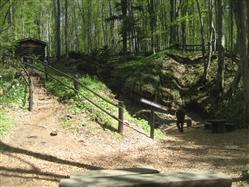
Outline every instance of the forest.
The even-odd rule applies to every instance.
[[[223,175],[214,174],[213,180],[221,180],[224,186],[247,186],[249,182],[249,0],[0,0],[0,186],[59,186],[65,187],[73,185],[76,172],[82,173],[80,185],[109,185],[124,180],[124,185],[128,185],[128,180],[116,178],[117,168],[148,168],[135,173],[140,176],[150,173],[152,178],[145,179],[144,183],[158,180],[166,186],[169,175],[178,177],[182,186],[190,185],[186,180],[182,181],[180,172],[190,173],[198,178],[198,171],[203,171],[207,181],[212,180],[208,177],[210,171],[219,172]],[[93,184],[83,178],[91,175],[115,176],[112,180],[94,180]],[[164,178],[153,179],[156,172],[161,172]],[[125,175],[129,176],[132,170],[124,170]],[[109,173],[95,172],[96,168]],[[196,181],[194,176],[190,181]],[[193,182],[197,186],[201,184]]]

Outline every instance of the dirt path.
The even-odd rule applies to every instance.
[[[13,118],[16,122],[15,127],[11,133],[4,140],[0,142],[0,186],[56,186],[61,178],[65,178],[69,174],[73,172],[101,168],[96,157],[102,155],[114,152],[121,152],[125,150],[135,149],[145,145],[155,144],[152,140],[142,134],[127,128],[125,132],[128,136],[121,138],[117,133],[117,137],[113,137],[113,132],[104,129],[98,124],[94,123],[87,119],[87,116],[81,115],[80,118],[87,123],[87,127],[81,128],[81,132],[74,134],[70,130],[63,128],[64,117],[75,118],[80,116],[73,116],[69,115],[66,105],[61,104],[54,98],[48,95],[42,84],[38,81],[36,77],[33,77],[34,83],[34,96],[35,106],[33,112],[18,110],[9,112],[9,116]],[[49,134],[53,131],[59,132],[56,137]],[[142,129],[137,129],[143,133]],[[144,141],[144,136],[146,140]]]
[[[223,172],[237,178],[243,169],[249,162],[249,149],[248,130],[239,130],[232,133],[222,134],[211,134],[205,131],[201,128],[196,128],[186,129],[184,134],[178,134],[176,130],[169,132],[165,140],[157,141],[153,141],[144,135],[128,128],[125,128],[125,137],[113,136],[113,132],[105,130],[97,124],[92,122],[84,114],[80,118],[87,125],[80,128],[80,132],[75,134],[63,127],[63,117],[68,116],[68,111],[66,105],[59,104],[56,99],[48,95],[45,90],[37,81],[35,84],[35,100],[37,104],[34,112],[12,111],[8,113],[17,121],[14,129],[10,135],[0,142],[0,186],[57,186],[60,179],[66,177],[72,173],[101,168],[143,167],[153,167],[165,172],[172,171],[214,170]],[[58,136],[50,136],[51,130],[57,130]],[[237,182],[233,186],[247,186],[245,182],[241,183]],[[70,116],[70,118],[78,118],[80,116]]]

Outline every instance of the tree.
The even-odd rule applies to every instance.
[[[200,6],[199,0],[196,0],[198,13],[199,15],[200,28],[201,38],[202,53],[204,68],[204,79],[206,79],[207,75],[207,67],[205,57],[205,46],[204,31],[204,25],[202,16]]]
[[[248,59],[249,55],[248,38],[248,26],[249,28],[248,20],[249,16],[248,15],[248,2],[245,0],[240,0],[233,6],[236,6],[235,9],[236,14],[238,22],[238,33],[240,37],[239,40],[240,51],[239,49],[240,56],[240,61],[242,80],[243,84],[244,106],[244,120],[248,121],[249,107],[249,97],[248,99],[249,91],[249,63]]]
[[[224,61],[225,43],[225,28],[224,9],[224,0],[217,0],[217,36],[218,56],[218,61],[217,80],[217,85],[216,83],[218,97],[222,97],[220,96],[223,95],[224,87],[224,76],[225,66]]]
[[[56,16],[55,19],[55,23],[56,21],[55,26],[56,26],[55,29],[55,33],[56,49],[56,57],[59,58],[60,58],[61,54],[61,46],[60,33],[61,35],[60,30],[60,22],[61,24],[60,19],[60,0],[56,0],[56,3],[55,0],[54,1],[54,11]]]
[[[68,56],[68,50],[69,42],[68,27],[68,0],[65,0],[65,53],[67,58]]]

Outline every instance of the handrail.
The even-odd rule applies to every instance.
[[[51,78],[59,82],[65,86],[75,91],[76,92],[77,92],[81,95],[83,95],[81,96],[92,104],[96,106],[96,107],[100,109],[114,119],[120,122],[122,122],[122,121],[113,115],[108,111],[104,109],[98,105],[96,104],[85,96],[80,91],[69,85],[65,83],[51,75],[52,74],[47,73]],[[28,63],[23,62],[24,64],[29,66],[41,72],[45,73],[45,71],[43,70],[38,69],[38,68]]]
[[[153,108],[151,108],[151,118],[150,122],[151,120],[150,127],[151,127],[150,130],[150,136],[153,140],[154,139],[154,135],[155,123],[154,125],[155,121],[154,123],[155,119],[155,115],[153,114],[155,114],[154,108],[161,109],[161,110],[166,111],[167,111],[167,107],[164,106],[155,102],[147,100],[148,99],[141,98],[140,101],[141,102],[152,107],[155,107]]]
[[[110,116],[112,118],[118,121],[119,123],[118,127],[118,131],[121,135],[123,132],[123,128],[124,122],[123,118],[124,110],[123,102],[121,101],[120,100],[119,105],[115,105],[119,110],[119,117],[117,117],[113,115],[108,111],[104,109],[100,106],[88,98],[77,89],[63,82],[44,70],[42,70],[33,65],[30,64],[25,62],[20,62],[28,66],[46,74],[66,87],[73,90],[78,93],[85,99],[96,107],[98,108],[106,114]],[[68,74],[61,72],[64,74],[69,77],[72,77],[68,75],[66,75]],[[77,80],[73,78],[73,80],[78,82]]]
[[[147,100],[147,99],[142,98],[139,100],[143,103],[156,108],[159,109],[163,110],[164,111],[168,111],[168,109],[164,106],[160,104],[156,103],[152,101]]]
[[[85,85],[83,84],[79,81],[73,77],[53,67],[47,64],[43,64],[43,65],[48,67],[59,73],[60,73],[68,78],[72,79],[74,81],[78,84],[86,89],[92,93],[108,103],[114,106],[119,107],[119,105],[115,103],[114,103],[111,101],[103,97],[89,88]]]

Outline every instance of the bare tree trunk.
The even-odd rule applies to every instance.
[[[111,20],[110,27],[110,43],[112,47],[113,47],[115,43],[114,38],[115,40],[114,33],[114,22],[115,21]],[[112,17],[113,16],[112,7],[111,0],[109,0],[109,17]]]
[[[154,34],[156,27],[155,29],[156,25],[156,19],[155,8],[155,4],[154,0],[148,0],[147,3],[148,4],[148,8],[150,16],[150,28],[151,34],[150,32],[151,36],[151,48],[153,52],[153,54],[157,53],[155,51],[155,39]]]
[[[127,16],[128,4],[128,0],[121,0],[121,8],[123,19],[122,37],[123,49],[123,54],[124,56],[127,52],[127,30],[126,32],[127,27],[126,29],[127,23],[127,18],[128,20]]]
[[[239,43],[240,48],[239,53],[240,51],[240,57],[241,71],[243,86],[244,102],[244,120],[246,121],[248,120],[249,108],[249,96],[248,98],[249,92],[249,68],[248,55],[249,51],[248,44],[248,33],[247,12],[248,11],[247,8],[248,4],[247,0],[239,0],[241,1],[237,1],[236,8],[238,23],[238,32],[240,40]]]
[[[200,5],[199,0],[196,0],[198,13],[199,17],[200,26],[201,38],[202,51],[203,63],[204,67],[204,71],[203,76],[205,80],[207,76],[207,67],[205,57],[205,45],[204,32],[204,28],[203,19],[201,13]]]
[[[234,78],[229,89],[230,90],[228,90],[226,95],[229,97],[232,97],[237,89],[239,85],[241,78],[241,69],[239,63],[238,65],[238,69]]]
[[[56,55],[57,59],[60,58],[61,54],[61,48],[60,33],[60,0],[56,0],[56,5],[54,2],[55,8],[54,6],[54,10],[56,14],[56,27],[55,32],[56,48]]]
[[[181,23],[181,28],[182,44],[182,48],[185,49],[186,47],[186,23],[185,18]],[[187,5],[183,4],[187,2],[183,0],[180,1],[181,7],[181,15],[183,18],[186,14],[186,6]]]
[[[65,53],[67,58],[68,56],[68,49],[69,43],[68,28],[68,0],[65,0]]]
[[[174,0],[170,0],[170,45],[173,45],[175,41],[174,40],[174,28],[173,24],[174,20]]]
[[[234,24],[233,17],[233,2],[232,1],[234,0],[230,0],[229,3],[230,8],[229,9],[230,23],[230,51],[233,52],[233,48],[234,44],[233,39],[234,36],[233,31]]]
[[[208,60],[204,68],[205,68],[204,73],[204,79],[206,80],[208,77],[208,73],[212,58],[213,53],[215,49],[216,31],[214,27],[212,12],[213,14],[213,1],[211,0],[209,0],[209,12],[210,10],[209,15],[210,13],[209,20],[209,27],[210,33],[209,38],[210,36],[209,43],[209,49]]]
[[[217,0],[217,30],[218,38],[217,42],[218,50],[218,62],[217,81],[217,97],[219,97],[223,94],[224,88],[224,72],[225,68],[224,61],[225,43],[225,29],[224,10],[224,0]]]
[[[209,49],[208,60],[204,68],[207,70],[204,70],[204,79],[206,80],[208,77],[208,73],[210,66],[211,62],[214,49],[215,37],[216,32],[214,26],[212,21],[212,23],[210,35],[209,45]]]

